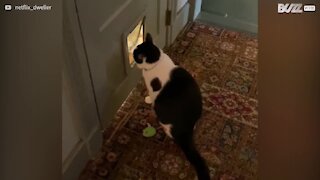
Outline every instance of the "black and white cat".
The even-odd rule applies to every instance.
[[[196,122],[200,119],[202,111],[202,97],[199,87],[191,74],[184,69],[174,64],[170,57],[157,47],[153,43],[151,35],[147,33],[146,40],[135,49],[133,55],[138,68],[142,69],[143,75],[149,96],[145,97],[145,103],[152,104],[158,119],[166,134],[174,140],[177,145],[181,148],[189,161],[195,168],[199,180],[209,180],[210,178],[208,168],[205,161],[196,149],[193,140],[193,132]]]

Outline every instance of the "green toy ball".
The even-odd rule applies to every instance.
[[[148,127],[144,128],[143,131],[143,136],[146,137],[153,137],[156,133],[156,129],[153,127],[148,123]]]

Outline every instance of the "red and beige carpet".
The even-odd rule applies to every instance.
[[[257,107],[257,54],[258,48],[257,39],[247,34],[207,25],[195,22],[181,35],[177,39],[173,45],[166,51],[176,63],[193,73],[201,89],[203,95],[204,109],[202,118],[197,125],[195,132],[195,142],[202,155],[207,161],[212,179],[227,180],[243,179],[248,180],[257,178],[258,156],[257,141],[258,116]],[[150,106],[144,103],[146,91],[142,80],[129,96],[117,113],[112,124],[106,131],[102,148],[96,157],[89,161],[80,176],[80,180],[101,180],[105,179],[116,180],[195,180],[195,173],[192,167],[186,160],[181,150],[175,145],[171,139],[165,136],[162,130],[158,129],[156,136],[149,138],[142,137],[142,130],[149,123],[155,127],[159,127]]]

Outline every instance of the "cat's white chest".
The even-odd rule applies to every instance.
[[[161,91],[165,84],[170,80],[170,76],[171,72],[176,66],[172,61],[166,54],[162,54],[160,59],[157,63],[155,67],[149,70],[143,70],[143,75],[145,82],[147,88],[152,101],[153,102]],[[156,78],[158,78],[160,81],[161,85],[161,89],[157,91],[153,91],[153,89],[150,82]]]

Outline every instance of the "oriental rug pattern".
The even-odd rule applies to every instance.
[[[195,142],[199,150],[208,163],[212,179],[230,180],[241,179],[257,179],[258,154],[257,143],[258,114],[257,109],[258,105],[257,98],[257,61],[258,43],[256,38],[246,34],[196,22],[188,27],[177,39],[171,47],[165,50],[177,64],[185,68],[194,75],[202,91],[204,106],[203,115],[195,131]],[[149,138],[142,137],[142,130],[149,123],[155,127],[159,127],[150,106],[144,103],[146,92],[145,86],[141,80],[118,111],[111,126],[105,130],[104,142],[98,155],[88,162],[79,179],[88,180],[101,180],[105,179],[116,180],[195,180],[195,173],[192,167],[186,160],[181,150],[174,144],[170,138],[166,137],[162,130],[158,129],[156,136]]]

